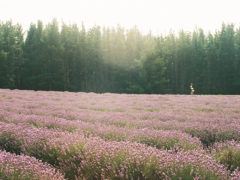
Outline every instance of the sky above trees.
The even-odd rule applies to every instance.
[[[201,28],[207,31],[213,32],[221,27],[222,22],[229,23],[233,23],[237,26],[239,26],[240,13],[238,9],[239,5],[239,0],[210,0],[167,0],[102,0],[89,0],[85,1],[75,0],[43,0],[39,1],[27,0],[9,0],[1,2],[0,11],[0,19],[4,21],[12,19],[13,23],[20,23],[27,31],[31,22],[36,23],[39,19],[46,23],[50,22],[53,18],[57,18],[59,22],[63,21],[66,23],[76,23],[80,25],[83,21],[88,29],[94,25],[107,26],[106,27],[120,25],[126,28],[130,28],[136,25],[142,33],[147,33],[151,30],[155,34],[167,34],[171,30],[178,32],[182,29],[192,32],[195,28]]]

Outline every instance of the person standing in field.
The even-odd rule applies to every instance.
[[[191,93],[189,94],[193,95],[194,93],[193,83],[190,84]]]

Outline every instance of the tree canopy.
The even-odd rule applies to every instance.
[[[87,30],[82,23],[81,28],[74,24],[69,25],[64,23],[60,26],[58,22],[54,19],[51,23],[44,25],[40,20],[35,24],[31,24],[25,35],[20,24],[15,25],[10,21],[4,22],[0,22],[0,88],[42,90],[71,91],[79,91],[103,93],[103,92],[126,93],[141,93],[156,94],[160,93],[183,94],[190,94],[190,84],[193,83],[196,94],[240,94],[240,28],[235,28],[233,24],[222,24],[222,28],[214,33],[206,33],[201,29],[197,29],[193,32],[189,32],[181,31],[177,34],[171,33],[165,36],[155,36],[151,34],[143,34],[135,27],[127,30],[120,26],[110,28],[95,26]]]

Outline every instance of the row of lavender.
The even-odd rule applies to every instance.
[[[239,112],[237,108],[239,104],[238,96],[201,97],[197,96],[158,96],[130,95],[73,93],[18,91],[1,90],[0,99],[0,129],[0,148],[13,153],[35,157],[50,164],[57,169],[69,179],[112,179],[116,178],[129,179],[160,179],[164,178],[171,179],[182,177],[205,179],[239,179],[239,173],[239,129]],[[217,143],[224,140],[236,140]],[[216,101],[211,101],[210,97]]]
[[[33,156],[52,165],[69,179],[79,178],[80,179],[111,179],[118,178],[127,179],[131,178],[136,179],[165,179],[184,178],[215,179],[237,179],[239,176],[239,172],[236,168],[232,173],[223,165],[218,164],[215,159],[203,151],[199,150],[183,151],[179,148],[177,152],[173,149],[168,151],[164,150],[159,150],[156,148],[137,143],[132,143],[123,141],[119,142],[108,142],[96,137],[87,138],[80,134],[65,132],[43,128],[37,128],[22,124],[17,125],[11,124],[1,123],[0,126],[1,147],[13,153],[22,154],[29,156]]]

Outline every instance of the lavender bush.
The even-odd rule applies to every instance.
[[[51,180],[63,180],[65,177],[49,165],[38,160],[36,158],[22,155],[17,155],[5,152],[6,151],[0,151],[0,179],[22,180],[38,180],[42,179]]]

